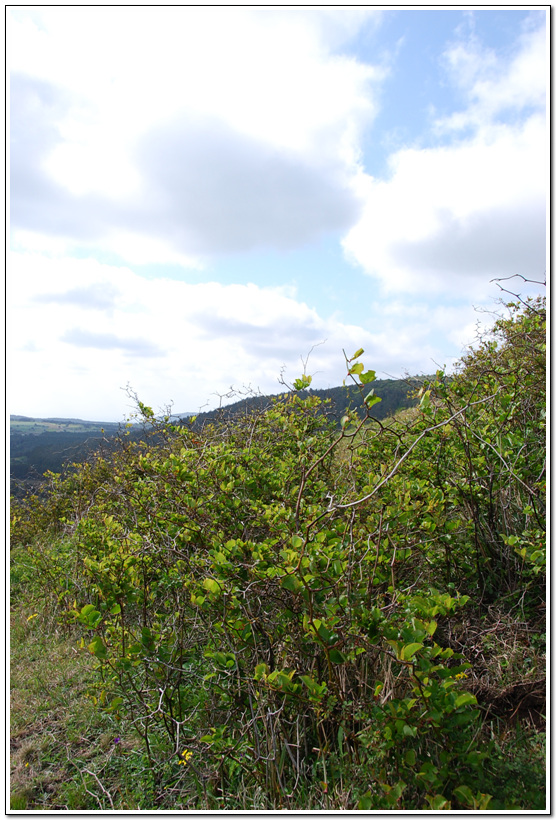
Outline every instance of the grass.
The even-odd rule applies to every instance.
[[[266,790],[240,778],[220,789],[220,782],[208,780],[204,760],[193,757],[202,776],[196,777],[192,766],[182,766],[170,758],[155,778],[148,766],[140,740],[129,723],[98,711],[87,692],[95,678],[95,658],[78,650],[79,635],[60,628],[54,614],[48,615],[29,604],[13,604],[11,614],[10,691],[11,711],[10,809],[14,811],[95,811],[178,810],[183,811],[260,810],[292,808],[288,805],[270,805]],[[326,807],[328,796],[317,786],[301,782],[296,792],[292,806],[319,811]],[[314,771],[316,785],[323,773]],[[351,808],[347,793],[342,801]]]
[[[48,594],[46,572],[48,560],[40,573],[33,562],[37,554],[12,548],[11,585],[12,592],[10,673],[11,677],[11,809],[15,811],[41,810],[106,811],[194,811],[304,809],[313,811],[355,809],[358,795],[364,793],[364,772],[339,760],[327,759],[327,773],[319,760],[282,803],[250,772],[239,772],[225,783],[218,776],[218,762],[195,737],[183,742],[194,751],[191,765],[183,766],[161,738],[152,753],[158,768],[151,772],[142,742],[127,718],[120,721],[96,708],[87,692],[96,681],[95,658],[78,648],[82,633],[62,625],[56,599]],[[486,719],[481,730],[490,748],[478,789],[493,795],[492,808],[544,809],[546,743],[542,695],[536,690],[545,668],[544,621],[541,610],[525,613],[518,607],[510,611],[499,603],[485,611],[466,610],[438,634],[444,644],[453,644],[454,651],[464,650],[473,667],[466,685],[477,694]],[[67,555],[61,543],[50,557],[66,571]]]
[[[10,808],[14,811],[44,810],[107,811],[222,809],[223,798],[215,796],[204,783],[196,783],[191,771],[171,760],[159,771],[156,781],[149,767],[141,741],[128,720],[119,721],[96,708],[87,692],[95,680],[95,658],[77,648],[81,635],[61,628],[54,612],[50,614],[43,600],[40,605],[13,603],[10,615]],[[263,807],[264,797],[245,793],[227,795],[226,800],[234,803],[233,808],[252,808],[258,801]]]
[[[14,605],[11,614],[10,698],[11,702],[11,774],[10,807],[13,811],[44,810],[102,811],[165,810],[260,810],[279,809],[280,805],[270,806],[264,791],[240,781],[224,794],[195,779],[191,770],[170,760],[156,782],[147,764],[139,738],[134,733],[131,725],[99,711],[88,696],[88,689],[94,679],[95,659],[78,649],[78,634],[61,630],[54,617],[39,613],[29,605]],[[544,763],[546,752],[545,733],[519,722],[511,724],[505,719],[490,719],[490,728],[492,755],[488,763],[490,786],[493,779],[500,785],[495,799],[539,810],[544,809]],[[314,784],[300,783],[291,807],[323,811],[329,798],[333,807],[353,808],[348,775],[343,794],[337,793],[342,783],[336,783],[331,794],[321,794],[316,786],[324,774],[314,771]]]
[[[55,622],[27,606],[16,606],[11,610],[10,694],[11,718],[10,805],[13,810],[30,810],[111,809],[108,793],[104,793],[98,773],[107,767],[113,758],[136,752],[138,744],[128,729],[126,738],[115,721],[97,711],[86,693],[94,672],[94,661],[91,656],[78,652],[76,635],[60,632]],[[119,735],[121,740],[117,747],[114,741]]]
[[[17,420],[10,420],[10,432],[27,435],[38,435],[45,432],[61,432],[65,433],[76,432],[90,433],[105,430],[109,431],[118,429],[118,424],[113,422],[89,422],[57,421],[48,421],[40,419],[32,419],[27,421]]]

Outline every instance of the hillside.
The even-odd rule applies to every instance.
[[[52,418],[44,419],[17,415],[10,415],[10,472],[11,494],[20,497],[29,491],[35,491],[43,481],[43,474],[48,471],[60,473],[68,463],[82,461],[107,438],[116,436],[121,426],[115,423],[94,422],[77,419]]]
[[[428,377],[420,376],[397,380],[374,380],[370,386],[381,400],[373,405],[369,412],[373,418],[382,419],[395,414],[399,410],[414,406],[417,402],[415,395],[417,390]],[[302,397],[313,396],[320,400],[319,413],[334,420],[338,425],[347,408],[361,413],[365,407],[364,397],[369,391],[362,390],[361,385],[350,384],[326,389],[311,389],[298,391]],[[259,412],[264,409],[271,407],[273,402],[285,400],[288,394],[284,393],[273,396],[254,395],[242,399],[218,409],[196,415],[194,425],[197,429],[209,423],[231,419],[252,412]]]
[[[235,812],[446,811],[540,812],[546,807],[546,306],[539,299],[507,307],[507,315],[461,360],[452,378],[440,371],[421,385],[416,406],[381,421],[370,414],[378,406],[373,371],[365,369],[362,349],[348,362],[348,374],[362,388],[363,408],[327,418],[327,403],[300,377],[293,392],[198,425],[160,420],[140,401],[141,436],[129,431],[65,477],[49,476],[40,495],[13,503],[11,525],[12,705],[11,805],[14,810]]]
[[[19,415],[10,415],[10,432],[17,433],[24,435],[36,435],[45,432],[94,432],[101,433],[104,431],[111,431],[116,432],[119,425],[116,423],[108,422],[88,421],[79,419],[67,418],[37,418]]]
[[[59,473],[70,463],[83,461],[101,445],[108,448],[115,446],[115,439],[122,430],[122,425],[111,422],[96,422],[77,419],[51,418],[46,419],[12,415],[10,419],[10,467],[11,491],[14,496],[21,497],[29,491],[35,491],[42,485],[44,473],[48,471]],[[371,410],[373,417],[381,419],[415,403],[411,395],[415,390],[418,380],[380,380],[373,382],[375,393],[382,398]],[[252,396],[227,405],[221,409],[195,415],[194,429],[200,429],[207,424],[258,411],[284,398],[284,396]],[[346,408],[350,407],[360,411],[363,407],[363,397],[356,385],[322,390],[311,390],[311,394],[319,397],[323,402],[322,413],[339,422]],[[170,416],[171,422],[191,424],[187,420],[191,413],[183,413]],[[138,425],[131,433],[132,438],[141,438],[142,432]]]

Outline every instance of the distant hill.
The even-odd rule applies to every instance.
[[[15,433],[19,433],[23,435],[37,435],[46,432],[68,432],[91,433],[96,432],[117,433],[120,423],[110,422],[89,421],[73,418],[37,418],[18,415],[10,415],[10,434]]]
[[[392,415],[399,410],[413,406],[418,402],[413,395],[421,383],[429,377],[421,376],[397,380],[377,380],[367,385],[363,391],[356,385],[341,386],[332,388],[311,390],[303,394],[315,395],[327,403],[323,408],[323,413],[339,422],[347,407],[364,413],[364,398],[372,388],[381,401],[372,407],[370,414],[373,418],[382,419]],[[273,402],[282,400],[288,395],[285,393],[272,396],[257,395],[245,398],[221,408],[196,415],[193,426],[199,428],[207,423],[232,418],[236,415],[243,415],[250,412],[262,410]]]
[[[120,429],[120,424],[112,422],[103,422],[61,418],[37,418],[18,415],[10,415],[10,468],[11,492],[15,495],[23,495],[29,490],[36,489],[46,471],[61,472],[67,462],[81,462],[103,439],[114,437]]]
[[[69,418],[36,418],[19,415],[10,415],[10,473],[12,494],[18,496],[39,489],[46,471],[62,472],[66,464],[82,461],[104,441],[109,445],[121,429],[122,424],[111,422],[100,422]],[[413,395],[416,388],[426,376],[401,380],[378,380],[367,386],[362,395],[356,385],[309,391],[327,403],[323,405],[323,412],[339,423],[347,407],[362,412],[364,408],[363,398],[372,388],[382,401],[374,405],[370,412],[371,416],[378,419],[386,418],[401,409],[413,406],[417,402]],[[206,424],[229,420],[235,416],[263,410],[275,401],[283,400],[287,393],[274,396],[254,396],[242,399],[219,409],[198,414],[186,413],[171,413],[170,420],[174,423],[181,421],[186,424],[188,418],[195,415],[194,428],[200,429]],[[142,427],[138,425],[133,437],[142,436]]]

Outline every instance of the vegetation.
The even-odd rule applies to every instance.
[[[305,399],[310,394],[321,401],[315,404],[315,412],[335,420],[338,425],[347,408],[377,419],[383,419],[401,409],[412,407],[417,403],[414,396],[416,383],[420,385],[425,377],[413,377],[404,379],[374,380],[374,393],[381,401],[368,408],[364,401],[364,396],[358,388],[358,384],[349,384],[338,387],[316,390],[309,387],[310,382],[297,393]],[[272,397],[261,395],[251,395],[250,389],[247,397],[214,410],[199,414],[191,422],[194,429],[201,429],[211,423],[229,421],[255,411],[259,412],[270,409],[272,402],[282,401],[287,397],[287,393]]]
[[[69,463],[83,460],[98,447],[105,436],[116,435],[119,430],[120,424],[89,422],[76,419],[39,419],[13,415],[10,418],[10,465],[11,493],[20,499],[30,492],[40,491],[46,472],[62,472]]]
[[[11,492],[14,497],[21,498],[44,490],[44,474],[51,472],[60,473],[72,470],[72,464],[86,460],[103,442],[105,447],[110,446],[120,431],[120,425],[116,423],[89,422],[76,419],[40,419],[11,415],[10,420],[10,466]],[[375,417],[381,419],[402,408],[416,404],[412,396],[415,380],[380,380],[375,383],[375,391],[382,401],[371,409],[371,414]],[[192,423],[195,430],[201,430],[208,424],[230,421],[237,416],[268,409],[273,400],[270,396],[253,395],[249,392],[247,397],[212,411],[198,414]],[[360,412],[363,408],[362,397],[354,384],[346,386],[314,391],[322,401],[322,410],[339,422],[347,405]],[[140,439],[143,432],[140,427],[133,431],[128,430],[128,437]],[[180,423],[188,423],[185,418],[178,422],[179,416],[172,415],[167,418]],[[184,418],[192,414],[183,413]]]
[[[545,304],[539,299],[508,307],[486,339],[464,357],[453,379],[440,372],[421,386],[418,406],[381,420],[372,417],[374,372],[363,367],[361,349],[347,361],[348,378],[357,386],[364,411],[346,410],[338,426],[305,374],[271,406],[198,427],[157,420],[151,409],[137,402],[146,431],[140,441],[123,435],[116,451],[97,455],[66,478],[51,474],[48,494],[12,504],[12,586],[14,715],[12,802],[14,808],[245,810],[544,809],[545,598]],[[41,746],[18,706],[27,666],[36,663],[47,688],[40,711]],[[56,729],[49,730],[48,702],[59,698]],[[45,776],[44,755],[63,777]],[[88,702],[76,718],[76,700]]]

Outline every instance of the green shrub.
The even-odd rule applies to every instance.
[[[508,594],[535,607],[543,599],[545,570],[544,306],[536,301],[500,320],[478,350],[468,353],[454,379],[440,373],[422,388],[419,408],[384,422],[346,411],[339,428],[325,421],[319,397],[294,391],[267,409],[199,430],[157,421],[149,407],[137,405],[152,435],[139,443],[124,439],[118,452],[85,465],[68,479],[53,477],[50,496],[15,507],[16,585],[30,581],[20,558],[23,545],[68,619],[83,627],[82,649],[97,657],[99,674],[93,696],[105,713],[132,721],[141,739],[155,797],[165,788],[193,795],[204,806],[231,808],[260,806],[291,809],[310,804],[322,808],[399,809],[484,809],[504,802],[498,784],[524,765],[519,753],[505,769],[499,761],[484,767],[489,753],[476,696],[465,688],[474,673],[465,652],[454,651],[447,636],[462,614]],[[359,386],[368,411],[378,399],[370,388],[375,372],[364,369],[359,352],[347,362],[348,377]],[[305,376],[294,386],[305,391]]]

